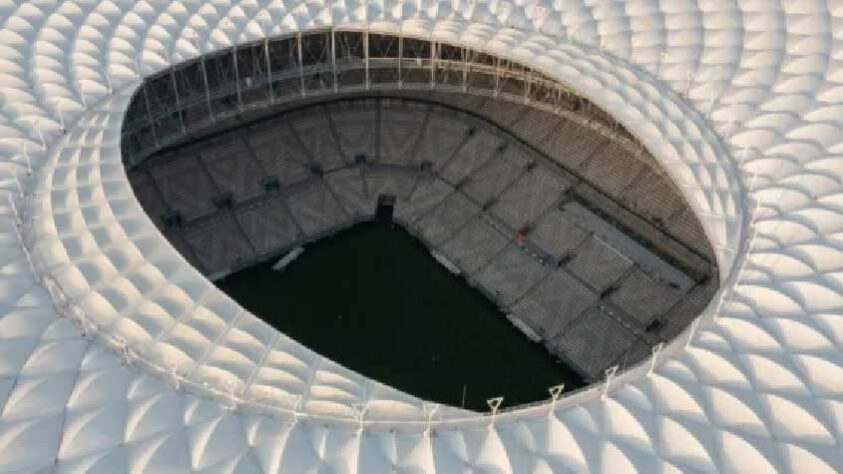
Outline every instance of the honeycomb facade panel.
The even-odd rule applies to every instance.
[[[0,471],[7,472],[516,472],[841,472],[843,328],[838,231],[843,223],[840,207],[842,73],[838,59],[842,2],[617,2],[609,0],[556,2],[278,2],[273,0],[163,1],[0,0],[0,159],[2,163],[0,321]],[[255,318],[212,287],[160,234],[131,191],[121,154],[120,131],[132,97],[144,79],[186,60],[208,54],[208,62],[228,60],[217,53],[238,44],[328,28],[391,33],[467,46],[523,64],[573,87],[612,115],[644,144],[692,206],[716,252],[723,286],[706,311],[654,360],[621,372],[609,380],[559,400],[487,416],[444,406],[432,414],[430,405],[339,366],[276,331],[254,325]],[[333,169],[347,160],[325,126],[315,124],[302,132],[306,158]],[[347,218],[328,194],[300,197],[299,215],[314,206],[330,206],[336,220]],[[162,115],[145,137],[179,128],[178,116]],[[174,190],[192,213],[202,214],[210,207]],[[466,132],[426,130],[426,135],[447,135],[457,149]],[[238,113],[230,95],[212,102],[223,113]],[[278,80],[271,89],[279,96],[298,89]],[[159,98],[180,91],[162,81]],[[132,262],[114,252],[115,247],[139,257]],[[271,61],[282,61],[284,52],[271,49]],[[421,146],[416,159],[433,161]],[[565,147],[551,136],[545,147]],[[149,104],[155,111],[169,106],[163,101]]]

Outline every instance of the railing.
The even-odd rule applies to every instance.
[[[635,154],[644,154],[643,147],[621,126],[606,113],[565,85],[529,68],[466,48],[390,35],[370,35],[364,32],[330,31],[291,36],[236,47],[169,68],[145,80],[129,105],[123,129],[123,158],[131,167],[152,154],[220,121],[242,113],[327,95],[389,90],[454,92],[481,95],[523,103],[562,115],[615,140]],[[341,35],[347,39],[352,37],[369,46],[358,51],[363,54],[351,55],[336,46],[336,38]],[[301,46],[314,37],[330,37],[331,41],[320,43],[325,50],[310,61]],[[406,56],[404,42],[413,42],[416,46],[412,51],[425,51],[426,56]],[[395,48],[376,48],[369,36],[377,37],[380,44],[396,44]],[[296,53],[283,60],[272,52],[278,50]],[[248,75],[237,65],[248,64]]]

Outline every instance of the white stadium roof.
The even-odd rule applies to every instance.
[[[843,1],[694,0],[434,1],[134,0],[0,0],[0,184],[4,193],[0,216],[0,471],[377,473],[748,472],[843,472],[843,170]],[[529,65],[573,87],[612,114],[641,140],[677,183],[699,217],[715,249],[724,287],[698,321],[654,361],[559,401],[486,416],[428,404],[352,372],[300,346],[239,307],[190,266],[160,234],[133,196],[119,152],[123,115],[143,77],[198,55],[262,38],[330,27],[396,33],[468,46]]]

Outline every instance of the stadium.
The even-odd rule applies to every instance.
[[[843,472],[843,301],[838,280],[841,173],[838,17],[843,11],[835,2],[478,2],[283,3],[275,0],[0,2],[3,192],[3,311],[0,317],[0,472],[515,472]],[[452,339],[496,365],[469,373],[492,390],[482,410],[429,390],[450,380],[453,363],[419,367],[392,353],[383,329],[348,330],[328,321],[311,322],[312,337],[341,338],[337,351],[324,349],[278,317],[252,310],[229,290],[237,281],[254,295],[260,286],[242,276],[264,264],[271,278],[295,274],[327,245],[375,224],[412,243],[432,279],[444,279],[483,300],[514,351],[501,358],[497,336],[459,332],[457,323],[435,322],[409,307],[393,341]],[[309,296],[351,306],[327,274],[351,278],[335,256],[318,269]],[[539,377],[538,358],[517,360],[525,343],[574,375],[567,387]],[[547,384],[543,394],[507,404],[507,385]],[[355,352],[390,360],[392,376],[358,364]],[[411,258],[383,253],[397,273],[417,273]],[[300,291],[287,278],[288,293],[263,291],[272,309]]]

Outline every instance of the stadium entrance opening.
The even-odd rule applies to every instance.
[[[375,215],[375,220],[386,222],[390,222],[393,220],[394,208],[396,201],[396,196],[388,194],[378,195],[377,207]]]
[[[601,378],[608,367],[638,364],[660,343],[674,339],[702,310],[717,290],[719,278],[714,253],[696,216],[659,164],[623,126],[574,90],[530,68],[468,48],[408,37],[331,30],[256,42],[177,65],[145,80],[128,108],[122,135],[122,153],[135,194],[150,218],[182,255],[254,314],[317,351],[360,372],[424,398],[460,405],[464,387],[468,393],[466,406],[482,408],[485,398],[503,394],[509,404],[545,399],[548,387],[564,381],[569,389]]]

